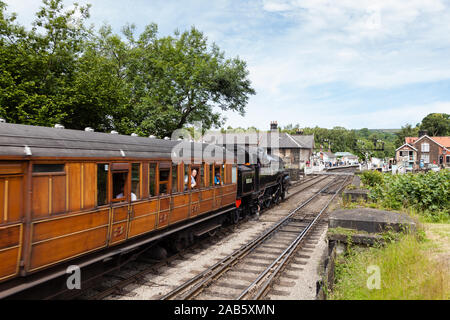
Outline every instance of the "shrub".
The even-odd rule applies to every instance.
[[[361,176],[361,180],[364,185],[368,187],[373,187],[380,184],[383,184],[383,175],[381,172],[377,171],[364,171]]]
[[[446,170],[438,172],[430,171],[426,173],[421,173],[415,174],[409,173],[402,175],[394,175],[384,174],[380,179],[377,175],[369,174],[367,179],[370,192],[368,197],[372,200],[379,203],[386,208],[396,210],[403,208],[413,208],[418,210],[427,220],[436,221],[448,220],[450,212],[450,172]]]

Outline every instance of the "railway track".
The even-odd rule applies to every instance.
[[[208,237],[198,241],[193,245],[180,252],[171,255],[164,260],[138,259],[136,262],[139,266],[130,267],[137,270],[127,275],[115,272],[99,275],[107,281],[100,281],[101,285],[97,287],[88,287],[88,289],[69,297],[65,297],[65,299],[79,299],[100,300],[112,295],[125,295],[130,294],[124,288],[131,284],[146,285],[144,280],[147,275],[157,275],[160,268],[170,266],[186,258],[185,257],[202,248],[215,245],[222,238],[235,232],[235,224],[221,229],[218,235],[212,237]],[[285,201],[306,190],[320,183],[330,177],[324,176],[319,176],[315,175],[292,184],[285,199]],[[246,216],[241,223],[243,223],[253,218]],[[94,294],[85,294],[90,291],[94,291]],[[105,282],[110,282],[110,285],[104,285]],[[54,299],[59,297],[50,297]]]
[[[308,235],[318,224],[323,214],[348,181],[350,177],[337,177],[305,201],[300,204],[287,215],[257,238],[243,246],[228,256],[219,261],[193,278],[187,281],[162,297],[161,300],[174,299],[178,300],[197,299],[261,299],[266,295],[274,281],[282,272],[300,248],[302,243]],[[241,274],[236,282],[237,274]]]

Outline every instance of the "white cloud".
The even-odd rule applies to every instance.
[[[278,12],[290,10],[294,8],[294,6],[289,2],[291,1],[281,0],[264,0],[263,3],[263,9],[270,12]]]
[[[250,76],[258,95],[251,98],[246,119],[228,114],[232,126],[249,124],[264,128],[272,120],[288,123],[300,122],[304,125],[345,125],[351,127],[360,127],[362,122],[369,127],[399,127],[408,121],[418,122],[428,108],[447,111],[449,106],[446,102],[436,103],[437,100],[445,101],[450,100],[450,93],[441,91],[430,94],[430,100],[423,106],[417,106],[404,95],[404,101],[397,106],[392,104],[387,93],[384,105],[392,106],[389,113],[372,104],[369,99],[353,99],[351,95],[369,91],[380,92],[396,90],[411,86],[450,80],[450,3],[444,0],[338,0],[264,0],[244,1],[222,0],[213,1],[201,0],[192,0],[180,5],[180,1],[154,0],[150,1],[134,0],[127,2],[116,0],[84,0],[80,3],[92,2],[93,6],[91,11],[92,21],[98,25],[106,21],[113,25],[117,31],[127,22],[136,22],[139,31],[150,22],[157,22],[162,34],[168,34],[177,28],[184,29],[194,25],[201,30],[230,56],[238,55],[249,63]],[[40,1],[18,0],[6,0],[13,11],[17,11],[28,23],[40,5]],[[323,93],[312,91],[311,87],[328,85],[339,84],[345,91],[333,90]],[[342,109],[345,105],[345,112],[331,116],[329,110]],[[405,104],[410,104],[413,112],[400,112]],[[358,111],[370,108],[379,110],[363,114]],[[322,97],[331,97],[326,104],[320,101]]]

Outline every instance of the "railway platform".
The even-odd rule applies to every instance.
[[[330,214],[329,219],[329,228],[335,228],[339,227],[343,228],[354,229],[371,233],[383,232],[391,230],[397,232],[405,230],[409,230],[414,231],[416,228],[416,224],[412,218],[405,214],[390,211],[386,211],[368,208],[359,208],[350,210],[344,209],[335,211]]]

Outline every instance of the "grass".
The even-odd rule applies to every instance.
[[[420,231],[416,234],[405,234],[396,242],[392,242],[383,247],[379,247],[351,249],[347,255],[338,257],[336,264],[335,284],[334,291],[329,295],[329,299],[343,300],[416,300],[450,299],[450,274],[448,262],[448,244],[450,240],[450,224],[442,224],[437,227],[431,224],[425,226],[425,231]],[[380,289],[370,289],[366,286],[370,275],[367,271],[369,266],[378,266],[380,271]]]

